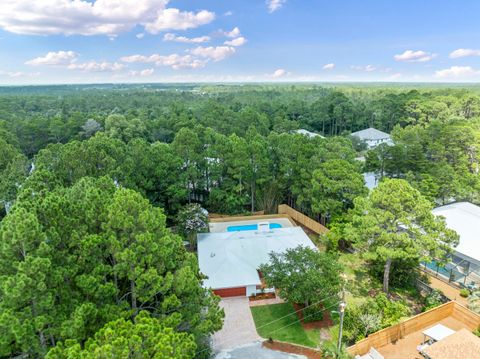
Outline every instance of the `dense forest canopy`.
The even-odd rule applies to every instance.
[[[108,353],[103,333],[117,327],[128,333],[140,330],[137,324],[156,330],[165,344],[161,353],[170,353],[177,338],[184,338],[186,356],[207,352],[209,335],[220,328],[223,313],[218,307],[218,299],[203,287],[195,255],[186,249],[181,237],[170,229],[186,204],[197,203],[211,212],[231,214],[262,210],[273,213],[279,203],[286,203],[332,227],[343,222],[357,200],[369,196],[361,173],[374,171],[378,176],[403,179],[427,200],[425,207],[462,199],[480,203],[480,88],[456,86],[344,85],[289,84],[281,85],[84,85],[0,88],[0,283],[0,355],[47,355],[62,357],[84,352]],[[381,145],[369,151],[349,134],[371,126],[392,134],[394,145]],[[303,128],[323,136],[309,137],[294,132]]]

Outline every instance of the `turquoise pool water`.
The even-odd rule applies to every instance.
[[[252,224],[248,225],[240,225],[226,227],[228,232],[239,231],[245,231],[258,230],[258,224]],[[270,229],[282,228],[282,225],[278,223],[270,223],[269,226]]]

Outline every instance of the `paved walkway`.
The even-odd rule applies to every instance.
[[[215,352],[218,352],[250,343],[262,340],[262,338],[257,334],[256,329],[250,309],[248,297],[233,297],[231,298],[224,298],[220,301],[220,305],[225,311],[224,327],[213,335],[213,348]]]

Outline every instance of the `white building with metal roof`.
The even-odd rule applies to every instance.
[[[256,229],[251,229],[251,221],[244,225],[236,220],[229,229],[222,232],[210,233],[198,233],[197,240],[198,256],[200,271],[208,277],[204,282],[205,286],[213,289],[215,293],[223,297],[232,296],[249,296],[260,291],[262,283],[258,269],[262,263],[269,263],[269,256],[270,252],[281,253],[288,249],[292,249],[301,245],[315,249],[314,245],[301,227],[286,227],[276,228],[279,226],[262,226],[262,221]]]

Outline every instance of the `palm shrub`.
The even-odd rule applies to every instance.
[[[468,300],[467,305],[469,309],[479,314],[480,314],[480,290],[475,290],[468,298]]]
[[[329,359],[349,359],[353,357],[347,353],[346,347],[343,343],[339,349],[335,342],[330,341],[322,343],[322,349],[321,347],[322,358]]]

